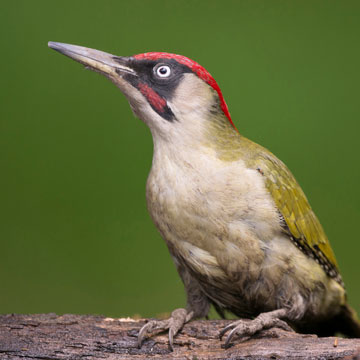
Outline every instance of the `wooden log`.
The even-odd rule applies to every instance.
[[[117,319],[98,316],[42,314],[30,315],[0,315],[0,360],[44,359],[48,360],[103,359],[193,359],[323,359],[360,359],[360,339],[348,339],[331,337],[327,338],[319,338],[314,335],[297,334],[274,328],[264,331],[249,339],[236,340],[233,346],[228,349],[224,349],[218,335],[220,331],[230,320],[208,320],[194,321],[186,324],[180,334],[175,337],[173,353],[168,348],[167,334],[163,333],[145,341],[141,349],[137,348],[137,333],[146,320],[122,319]]]

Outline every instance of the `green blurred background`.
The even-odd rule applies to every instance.
[[[47,48],[48,40],[87,46],[120,55],[129,55],[149,51],[164,51],[184,54],[204,65],[216,78],[222,89],[234,121],[241,133],[270,149],[288,165],[302,186],[330,238],[347,285],[350,302],[360,313],[359,257],[360,191],[359,147],[360,21],[360,1],[291,1],[287,0],[189,1],[84,1],[34,1],[3,1],[0,13],[1,46],[0,129],[0,313],[96,313],[111,316],[154,316],[184,305],[185,297],[182,285],[163,241],[148,216],[145,200],[145,184],[152,157],[152,138],[146,126],[133,116],[126,100],[115,86],[98,74],[84,70],[81,65]]]

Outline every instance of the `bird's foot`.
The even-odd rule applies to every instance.
[[[142,327],[138,335],[138,347],[141,348],[143,342],[146,337],[149,337],[165,330],[169,330],[169,346],[172,352],[173,350],[173,339],[186,322],[190,321],[193,316],[193,312],[187,312],[187,309],[180,308],[175,310],[171,313],[171,317],[165,320],[154,320],[150,321]]]
[[[286,317],[286,310],[281,309],[265,313],[262,313],[253,320],[239,320],[232,323],[224,328],[220,333],[220,340],[224,335],[225,333],[231,330],[226,339],[225,344],[225,348],[229,347],[232,340],[236,337],[251,336],[260,331],[268,328],[277,327],[289,331],[293,332],[294,330],[284,321],[279,318]]]

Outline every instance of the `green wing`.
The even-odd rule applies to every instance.
[[[300,250],[320,264],[328,276],[334,279],[343,286],[343,284],[335,257],[325,233],[319,221],[311,208],[305,195],[295,179],[284,163],[283,163],[269,151],[261,146],[242,136],[234,133],[233,128],[229,126],[224,128],[218,126],[216,128],[216,140],[218,155],[223,161],[233,161],[241,158],[249,168],[257,169],[265,178],[265,184],[282,218],[284,231]],[[222,141],[219,141],[219,132],[221,132],[221,137]]]
[[[304,193],[292,174],[284,164],[272,154],[265,149],[255,162],[257,169],[265,178],[266,186],[273,198],[275,203],[285,222],[284,229],[291,237],[297,246],[304,252],[316,260],[321,265],[328,275],[336,280],[343,285],[334,254],[326,235],[318,219],[311,208],[309,203]]]

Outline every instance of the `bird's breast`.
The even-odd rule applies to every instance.
[[[278,215],[274,206],[257,171],[246,168],[241,161],[227,164],[211,158],[198,156],[193,157],[189,154],[180,160],[175,154],[171,156],[162,156],[154,159],[152,169],[147,182],[147,202],[149,211],[153,220],[167,244],[173,256],[182,257],[196,272],[205,274],[209,272],[219,277],[238,277],[240,273],[247,273],[254,277],[258,276],[259,266],[264,256],[264,244],[277,231]]]
[[[148,208],[153,220],[167,244],[176,264],[186,268],[200,284],[204,293],[221,307],[229,309],[237,315],[256,315],[259,309],[275,309],[281,301],[292,306],[299,313],[305,311],[306,306],[303,300],[309,290],[323,289],[327,281],[326,276],[322,269],[295,247],[282,231],[278,212],[271,197],[267,191],[261,175],[258,171],[247,168],[241,161],[230,163],[220,163],[210,158],[198,156],[194,158],[191,154],[179,160],[176,153],[154,159],[152,169],[147,182],[147,198]],[[318,295],[320,307],[323,295]]]

